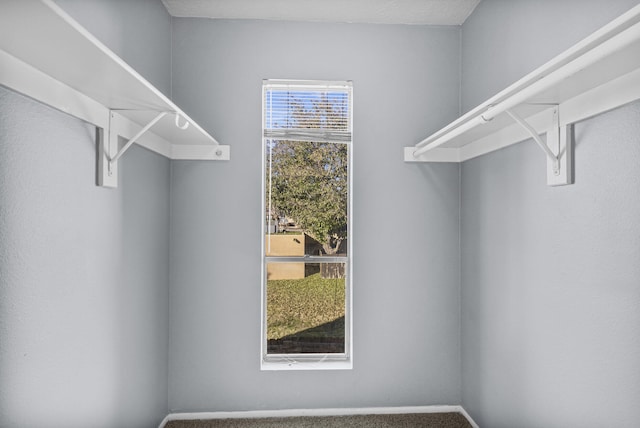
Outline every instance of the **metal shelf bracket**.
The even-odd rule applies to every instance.
[[[157,122],[167,115],[167,112],[161,112],[146,125],[121,148],[114,156],[110,158],[109,163],[109,167],[113,166],[118,160],[133,144],[139,140],[139,138],[152,128]],[[176,125],[177,123],[177,114],[176,116]],[[112,127],[110,127],[110,131],[112,131]],[[186,127],[182,129],[186,129]],[[188,121],[187,124],[188,127]]]
[[[108,128],[106,131],[107,136],[105,142],[105,130],[99,130],[98,135],[99,150],[98,163],[98,175],[97,180],[99,186],[117,188],[118,166],[118,161],[134,143],[138,142],[141,137],[146,133],[164,117],[174,112],[161,111],[150,121],[133,136],[129,139],[123,147],[119,149],[119,139],[122,129],[122,118],[118,113],[119,110],[109,110],[109,117]],[[179,129],[184,130],[190,125],[187,119],[184,124],[180,125],[179,121],[180,117],[179,113],[174,113],[176,117],[175,124]]]
[[[546,142],[539,136],[537,131],[524,119],[510,109],[504,110],[512,119],[526,130],[545,154],[547,159],[547,184],[551,186],[556,186],[572,184],[573,180],[573,161],[572,138],[572,130],[571,125],[560,126],[559,113],[559,106],[555,105],[553,108],[553,116],[551,125],[546,133]]]

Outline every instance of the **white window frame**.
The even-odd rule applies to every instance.
[[[348,370],[353,368],[353,291],[353,272],[352,265],[353,243],[353,200],[352,196],[353,178],[353,89],[352,81],[319,81],[297,80],[279,80],[269,79],[263,81],[262,90],[262,170],[261,191],[262,199],[260,220],[262,225],[261,236],[261,327],[260,367],[262,371],[281,370]],[[264,215],[267,203],[264,190],[266,185],[266,141],[274,137],[266,137],[265,128],[265,94],[267,89],[280,87],[298,90],[324,88],[328,89],[347,90],[349,95],[349,132],[351,136],[348,142],[342,142],[348,146],[348,182],[347,223],[348,227],[347,250],[347,255],[338,257],[316,257],[312,256],[296,257],[267,257],[265,253],[265,238],[267,231]],[[328,263],[336,262],[345,264],[345,352],[339,354],[335,353],[311,354],[267,354],[267,320],[266,316],[267,280],[267,263],[292,261],[309,263],[316,262]],[[323,142],[319,137],[316,141]]]

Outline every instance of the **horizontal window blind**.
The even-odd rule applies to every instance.
[[[335,142],[350,143],[352,136],[352,114],[351,109],[352,87],[349,81],[343,84],[307,85],[300,83],[294,83],[290,84],[277,82],[272,83],[266,82],[263,87],[264,93],[264,137],[277,140]]]

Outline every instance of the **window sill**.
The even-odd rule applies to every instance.
[[[261,371],[280,371],[311,370],[349,370],[353,369],[353,365],[352,360],[348,358],[337,360],[329,360],[321,358],[315,359],[308,359],[298,360],[291,358],[283,359],[285,358],[273,358],[275,359],[263,360],[261,362]]]

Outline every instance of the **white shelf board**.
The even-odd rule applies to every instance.
[[[161,111],[175,112],[181,116],[180,122],[189,121],[190,125],[185,131],[178,128],[174,125],[175,114],[168,114],[152,128],[151,135],[146,137],[147,142],[155,135],[160,138],[158,142],[149,144],[150,148],[163,147],[155,151],[169,157],[174,146],[218,146],[218,142],[170,100],[121,59],[76,22],[51,0],[30,1],[20,0],[2,0],[0,7],[0,50],[4,51],[0,65],[0,84],[15,89],[52,106],[75,115],[84,120],[91,119],[84,112],[66,108],[72,94],[75,99],[87,97],[109,110],[118,110],[118,114],[142,128]],[[41,95],[47,86],[60,86],[58,93],[65,95],[56,97],[56,93]],[[21,78],[22,70],[28,70],[28,76]],[[104,123],[91,122],[97,126],[104,127]],[[172,146],[167,149],[165,142]],[[43,88],[33,88],[38,84]],[[228,155],[228,146],[224,150]]]
[[[560,126],[565,126],[633,101],[640,98],[640,5],[632,9],[582,41],[435,133],[415,146],[405,148],[404,159],[409,162],[461,162],[530,138],[529,134],[515,124],[509,116],[503,113],[505,105],[525,119],[540,133],[549,131],[551,123],[549,119],[554,105],[559,107]],[[414,152],[421,148],[423,152],[415,157]]]

